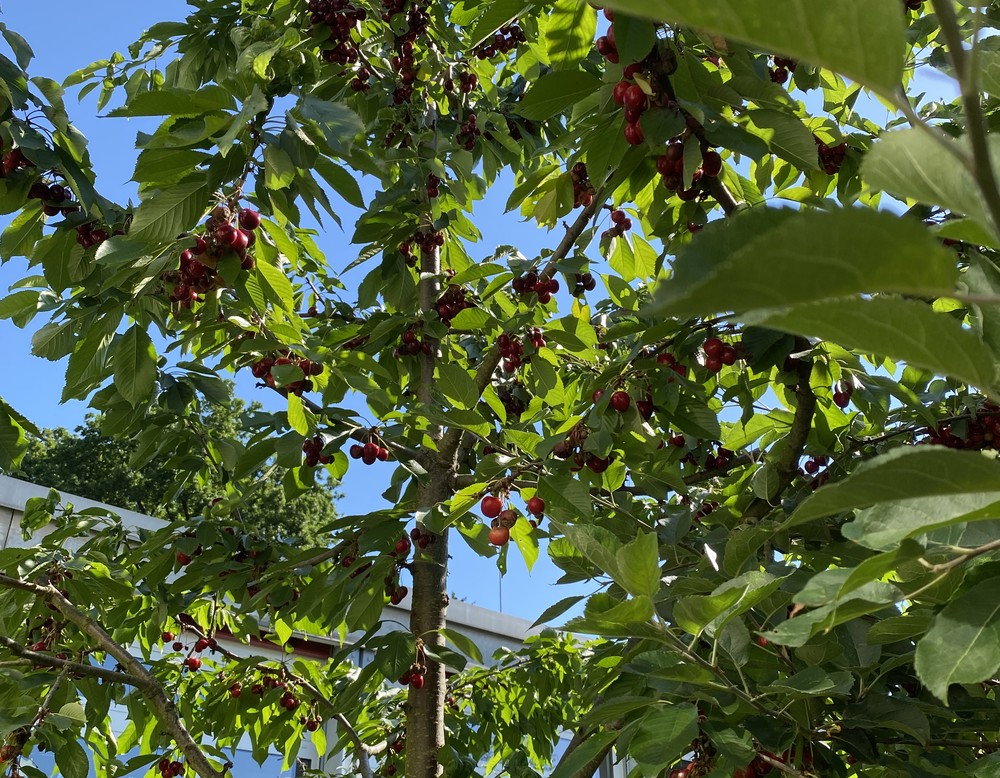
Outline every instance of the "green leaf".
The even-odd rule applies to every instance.
[[[618,14],[614,21],[615,43],[622,63],[626,65],[644,60],[651,52],[656,43],[656,30],[654,24],[646,19],[623,14]]]
[[[0,320],[14,318],[29,312],[35,311],[38,307],[39,293],[37,290],[20,290],[0,299]]]
[[[734,219],[710,225],[675,260],[671,278],[659,287],[653,310],[684,316],[787,305],[861,293],[886,292],[927,295],[952,291],[958,276],[953,256],[917,221],[860,209],[805,213],[788,210],[755,209]]]
[[[802,170],[814,170],[819,168],[817,147],[812,133],[799,118],[791,114],[769,109],[758,109],[747,112],[748,123],[747,128],[748,132],[766,141],[771,152]]]
[[[681,598],[676,602],[673,612],[673,620],[681,628],[693,635],[699,636],[711,622],[717,618],[738,602],[744,594],[744,588],[733,588],[719,594],[692,596]]]
[[[90,770],[90,765],[88,757],[82,746],[76,740],[67,740],[59,744],[58,748],[54,749],[55,762],[63,778],[87,778]]]
[[[918,642],[915,654],[914,667],[921,681],[935,697],[947,704],[949,686],[954,683],[976,684],[992,677],[1000,667],[1000,578],[993,578],[981,582],[950,603],[937,615],[925,636]]]
[[[118,339],[112,354],[112,365],[115,385],[121,395],[134,407],[150,399],[157,377],[156,352],[149,335],[136,323]]]
[[[818,5],[812,0],[725,0],[608,0],[609,7],[643,17],[700,28],[772,52],[828,68],[872,88],[886,96],[894,95],[902,80],[906,42],[902,8],[890,2],[873,3],[869,0],[841,0],[836,3]]]
[[[659,588],[660,580],[659,555],[658,542],[655,533],[640,533],[634,540],[617,551],[616,558],[619,582],[629,594],[653,596]]]
[[[303,402],[300,396],[290,392],[288,398],[287,416],[289,424],[295,431],[304,436],[308,434],[310,427]]]
[[[193,116],[233,109],[235,104],[232,96],[228,90],[220,86],[211,85],[198,90],[187,89],[176,87],[138,93],[129,99],[125,106],[111,111],[108,115],[112,117],[167,116]]]
[[[560,520],[575,522],[588,519],[592,514],[593,508],[589,491],[585,485],[578,480],[569,476],[547,476],[540,479],[538,494],[545,502],[547,515]]]
[[[804,501],[787,521],[786,526],[791,527],[822,517],[869,505],[922,497],[959,495],[965,493],[1000,492],[1000,462],[989,455],[977,452],[952,450],[944,447],[930,446],[921,448],[901,447],[861,464],[846,478],[825,486]]]
[[[20,422],[20,416],[0,397],[0,469],[14,468],[18,465],[28,446],[25,430]]]
[[[145,184],[165,184],[177,182],[192,172],[196,166],[210,159],[209,155],[200,151],[188,149],[167,149],[154,148],[144,150],[138,157],[133,175],[131,180]]]
[[[440,363],[438,367],[438,381],[437,386],[443,396],[454,403],[459,407],[467,410],[475,407],[479,398],[479,393],[471,375],[466,370],[456,363]]]
[[[872,645],[888,644],[911,639],[924,634],[929,628],[932,622],[932,615],[924,613],[908,613],[904,615],[886,618],[871,626],[867,634],[867,642]]]
[[[990,350],[983,341],[951,316],[933,312],[930,306],[917,301],[889,298],[852,299],[810,303],[775,312],[762,312],[741,317],[748,323],[805,336],[817,337],[848,348],[898,359],[910,365],[961,380],[972,386],[990,390],[996,381],[995,365]]]
[[[349,204],[358,208],[364,209],[365,205],[362,193],[356,179],[347,168],[337,164],[326,157],[322,156],[316,160],[315,167],[316,172]]]
[[[261,260],[256,263],[257,276],[265,293],[271,301],[284,310],[290,312],[294,312],[294,288],[284,271],[267,261]]]
[[[469,637],[458,631],[445,628],[441,628],[440,632],[445,638],[470,658],[479,663],[484,661],[483,656],[478,646]]]
[[[691,743],[698,735],[698,710],[693,704],[685,703],[653,706],[643,718],[637,731],[628,744],[628,755],[643,768],[644,775],[657,775],[679,758],[688,750]]]
[[[304,119],[316,122],[324,134],[331,149],[336,152],[344,152],[348,150],[357,136],[364,130],[364,124],[359,116],[346,105],[310,95],[303,98],[300,104],[301,115]]]
[[[1000,518],[1000,491],[990,491],[988,484],[983,487],[984,491],[964,494],[956,493],[939,496],[908,499],[876,505],[860,512],[854,521],[844,525],[842,529],[844,536],[868,548],[879,550],[892,548],[908,537],[920,535],[935,529],[959,523]]]
[[[865,155],[862,167],[862,176],[872,188],[885,191],[900,199],[911,199],[924,204],[944,206],[955,213],[968,216],[997,238],[974,176],[955,155],[942,148],[942,143],[948,143],[956,153],[969,154],[968,147],[958,141],[936,138],[918,129],[906,129],[882,134],[879,139]]]
[[[597,27],[597,13],[591,6],[578,0],[557,0],[551,11],[542,39],[543,44],[553,67],[557,69],[572,67],[587,57],[593,47],[593,42]]]
[[[773,682],[762,689],[771,691],[789,693],[798,697],[839,695],[844,696],[848,695],[854,683],[852,673],[844,671],[838,671],[829,674],[819,667],[810,667],[784,679]]]
[[[599,731],[589,736],[565,759],[560,761],[555,770],[550,774],[549,778],[573,778],[592,760],[617,740],[619,732],[613,731]]]
[[[42,237],[42,226],[44,222],[41,208],[37,202],[30,202],[10,223],[0,235],[0,260],[6,261],[16,256],[30,257],[34,246]]]
[[[130,231],[130,238],[157,242],[166,242],[174,240],[181,233],[194,227],[205,211],[210,201],[208,185],[204,177],[199,176],[189,181],[183,181],[162,190],[158,190],[140,204],[136,210]]]
[[[538,121],[547,120],[568,109],[580,101],[598,91],[602,85],[601,79],[584,72],[576,70],[555,71],[540,77],[517,106],[517,112],[525,118]]]
[[[537,532],[526,519],[520,517],[511,530],[510,535],[525,562],[528,572],[532,570],[539,556],[539,545]]]

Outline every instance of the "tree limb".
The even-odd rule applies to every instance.
[[[97,647],[112,656],[135,680],[134,686],[142,693],[163,728],[173,739],[195,771],[203,778],[223,778],[225,771],[216,769],[187,730],[173,702],[167,695],[159,681],[125,648],[116,642],[100,624],[73,604],[54,586],[37,584],[0,574],[0,585],[32,593],[48,602],[70,622],[94,641]]]
[[[109,682],[130,685],[136,687],[140,686],[140,680],[134,676],[116,671],[106,669],[102,667],[65,660],[49,654],[38,652],[25,648],[9,637],[0,634],[0,645],[7,649],[12,653],[33,665],[44,666],[66,670],[71,674],[98,678]]]

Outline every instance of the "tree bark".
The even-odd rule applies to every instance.
[[[446,690],[445,667],[428,657],[425,663],[424,685],[418,689],[411,685],[407,699],[406,760],[405,773],[407,778],[435,778],[443,772],[437,755],[444,744],[444,713]],[[447,532],[436,536],[426,549],[417,549],[412,565],[412,590],[410,628],[418,645],[441,645],[445,641],[440,631],[446,625],[448,537]],[[427,474],[417,492],[418,526],[427,533],[422,520],[423,514],[448,498],[454,465],[443,451],[428,449],[424,462]],[[420,305],[426,318],[440,294],[440,251],[435,249],[429,252],[421,252]],[[437,340],[430,339],[431,353],[421,357],[417,398],[423,406],[434,404],[433,387],[439,344]],[[426,433],[436,442],[441,442],[442,430],[434,425]]]

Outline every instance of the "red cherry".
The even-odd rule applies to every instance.
[[[710,357],[720,357],[725,346],[725,344],[720,339],[712,337],[706,340],[703,345],[703,349],[706,355]]]
[[[618,105],[625,105],[625,94],[633,85],[624,80],[616,84],[613,91],[613,98]]]
[[[702,168],[705,174],[712,177],[717,177],[721,172],[723,163],[721,157],[718,152],[712,150],[704,152],[703,157]]]
[[[172,649],[175,651],[181,651],[184,647],[182,642],[178,641],[177,641],[172,644]]]
[[[726,365],[733,365],[737,361],[738,355],[736,349],[732,346],[727,345],[723,349],[720,355],[721,361]]]
[[[648,400],[640,400],[636,402],[636,407],[642,417],[647,420],[652,418],[655,409],[653,403]]]
[[[191,670],[197,670],[201,667],[202,663],[201,659],[197,657],[190,657],[185,660],[185,665]]]
[[[534,495],[533,497],[528,500],[526,504],[527,510],[532,514],[536,516],[543,515],[545,508],[545,504],[543,499]]]
[[[850,402],[850,396],[845,392],[838,391],[833,393],[833,402],[840,408],[846,408]]]
[[[623,413],[627,411],[631,403],[631,398],[627,392],[619,390],[613,393],[609,402],[610,406],[619,413]]]
[[[168,631],[164,631],[161,636],[162,641],[166,643],[174,640],[175,636],[173,632]]]
[[[484,497],[481,503],[481,511],[485,517],[492,519],[498,517],[503,509],[503,507],[501,499],[495,496],[490,495],[485,497]]]
[[[408,538],[400,538],[396,543],[394,549],[397,556],[404,556],[408,555],[412,547]]]
[[[597,404],[603,396],[605,390],[598,389],[593,392],[592,397],[592,403]]]
[[[261,220],[260,213],[254,210],[246,208],[241,210],[239,213],[238,220],[240,227],[247,230],[255,230],[260,226]]]
[[[231,698],[237,698],[241,697],[242,687],[240,683],[237,683],[232,685],[229,691]]]
[[[705,362],[705,366],[711,373],[717,373],[721,371],[723,364],[721,358],[717,356],[707,356]]]
[[[647,102],[647,96],[640,86],[634,84],[629,86],[624,95],[624,106],[632,108],[640,108],[646,106]]]
[[[631,145],[640,145],[645,141],[644,134],[640,126],[636,123],[630,123],[625,126],[624,132],[624,136],[627,142]]]
[[[360,444],[353,444],[349,449],[349,456],[354,459],[361,459],[363,455],[364,451],[364,447]]]
[[[627,219],[625,212],[619,209],[616,209],[611,212],[610,218],[613,223],[617,225],[622,224]]]
[[[409,684],[413,689],[419,690],[423,688],[425,680],[423,675],[417,674],[412,677]]]
[[[489,542],[494,545],[499,547],[507,544],[510,538],[510,530],[504,527],[497,526],[490,529],[489,534]]]
[[[190,557],[182,552],[178,552],[175,557],[176,561],[179,565],[184,566],[188,565],[192,561]]]
[[[209,642],[206,638],[201,638],[197,640],[194,646],[194,650],[197,652],[201,652],[209,647]]]

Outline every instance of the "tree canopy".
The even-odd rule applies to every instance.
[[[266,0],[191,0],[188,19],[157,24],[126,49],[56,81],[26,74],[32,50],[14,31],[3,29],[0,210],[13,216],[0,238],[0,259],[27,258],[29,270],[0,302],[0,317],[34,330],[33,353],[66,363],[64,398],[87,399],[113,435],[138,441],[134,462],[170,457],[197,479],[220,473],[228,491],[211,513],[134,539],[107,517],[62,512],[57,495],[30,504],[24,532],[59,523],[33,551],[0,551],[0,697],[11,704],[0,716],[8,772],[42,778],[30,755],[48,747],[65,778],[83,778],[83,739],[100,770],[224,776],[230,749],[248,732],[258,759],[273,745],[292,758],[306,736],[320,748],[348,747],[362,776],[534,775],[548,767],[560,728],[575,734],[554,768],[557,778],[588,777],[609,753],[631,760],[636,776],[993,776],[997,767],[999,449],[1000,197],[995,167],[997,5],[936,0],[612,0],[601,10],[576,0]],[[509,555],[560,568],[563,582],[593,582],[592,595],[565,599],[538,617],[592,642],[549,631],[484,670],[474,646],[446,626],[450,542],[467,544],[505,571]],[[238,525],[244,487],[274,464],[289,498],[316,489],[317,471],[348,484],[359,466],[392,469],[387,508],[337,519],[314,547],[260,541]],[[63,92],[96,93],[109,117],[162,117],[157,129],[137,136],[136,204],[105,199]],[[198,403],[216,401],[223,375],[245,370],[286,405],[201,446],[180,421]],[[236,657],[215,635],[286,643],[295,630],[341,635],[356,631],[377,660],[357,673],[342,652],[323,662]],[[31,420],[0,404],[0,460],[11,467],[23,455]],[[475,205],[500,193],[509,218],[508,245],[483,246]],[[409,596],[411,624],[376,633],[384,605]],[[925,101],[921,75],[933,70],[951,79],[958,98]],[[522,251],[518,219],[551,231],[548,249]],[[112,734],[110,704],[126,705],[132,724]],[[333,226],[357,208],[348,249]],[[337,721],[337,744],[325,741],[324,721]],[[351,408],[361,396],[375,425]],[[63,546],[91,527],[81,550]]]
[[[40,438],[31,438],[15,476],[34,483],[171,521],[186,520],[213,512],[213,501],[225,495],[224,471],[209,471],[196,480],[197,466],[191,470],[190,463],[223,437],[243,438],[242,416],[261,412],[260,405],[247,405],[232,395],[214,404],[205,403],[204,413],[189,413],[182,421],[199,447],[167,461],[152,460],[143,468],[133,467],[133,460],[148,456],[137,440],[109,437],[101,431],[101,417],[91,415],[71,433],[64,428],[43,430]],[[283,468],[275,467],[248,473],[244,484],[231,487],[240,490],[243,498],[237,517],[245,530],[266,537],[284,537],[318,544],[324,541],[323,529],[335,520],[334,489],[327,479],[318,481],[313,489],[287,500],[282,484]],[[150,437],[148,445],[159,444]]]

